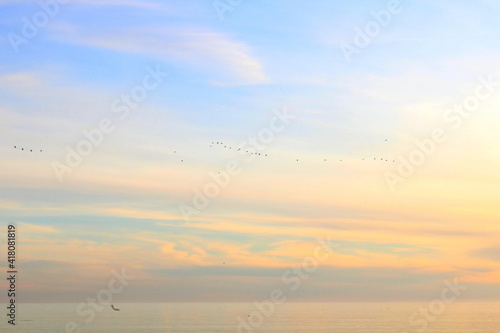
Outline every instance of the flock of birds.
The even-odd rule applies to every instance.
[[[25,150],[24,148],[20,147],[20,150],[23,151]],[[14,149],[18,149],[18,147],[16,146],[14,146]],[[29,149],[30,152],[33,152],[33,149]],[[40,149],[39,152],[43,152],[44,151]],[[26,149],[27,152],[29,150],[27,149]]]
[[[210,145],[210,148],[217,147],[222,147],[228,150],[233,150],[234,145],[233,147],[227,144],[225,144],[221,141],[212,141]],[[245,155],[246,154],[259,156],[268,157],[268,153],[253,152],[248,150],[244,150]],[[373,157],[373,160],[378,160],[387,162],[391,162],[392,161],[390,159]],[[14,149],[19,149],[22,151],[28,151],[28,149],[25,150],[23,147],[14,146]],[[234,151],[240,151],[243,149],[241,148],[236,149],[238,150],[234,149]],[[29,152],[32,152],[37,149],[29,149]],[[180,162],[183,163],[185,159],[181,159]],[[175,149],[173,152],[175,155],[177,152]],[[299,162],[299,158],[296,158],[296,162]],[[42,148],[41,150],[40,148],[39,152],[43,152]],[[397,160],[392,160],[394,164]],[[327,162],[326,158],[322,161]],[[366,158],[362,158],[362,160],[367,160]],[[344,160],[340,159],[340,163]],[[386,143],[389,140],[385,139]]]
[[[211,149],[215,146],[220,146],[229,150],[233,150],[233,146],[228,145],[218,141],[213,141],[210,146]],[[263,153],[253,152],[246,150],[243,152],[246,154],[261,156],[267,157],[269,155]],[[373,160],[378,160],[387,162],[391,162],[391,160],[390,159],[373,157]],[[299,162],[299,158],[296,158],[296,162]],[[241,148],[238,148],[237,151],[241,151]],[[327,162],[326,158],[322,161]],[[397,162],[395,161],[397,160],[392,160],[393,163]],[[340,163],[344,160],[340,159]],[[385,139],[386,143],[389,140]],[[362,158],[362,160],[367,160],[364,158]]]
[[[212,147],[215,145],[224,145],[224,148],[226,148],[230,150],[232,149],[232,146],[226,145],[225,146],[223,142],[211,142],[213,143],[209,146]],[[245,150],[245,153],[253,155],[256,155],[261,156],[262,154],[263,153],[251,152],[247,151],[249,150]],[[269,155],[267,154],[262,155],[266,157]],[[237,151],[241,151],[241,147],[240,149],[239,147]]]

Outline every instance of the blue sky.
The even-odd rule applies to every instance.
[[[442,119],[447,110],[473,93],[483,78],[498,77],[499,33],[498,13],[500,5],[493,1],[401,1],[401,11],[348,62],[340,47],[354,43],[356,32],[374,20],[372,12],[388,11],[389,1],[243,1],[220,19],[211,1],[74,0],[59,6],[52,18],[15,51],[11,44],[12,34],[22,36],[23,26],[42,10],[37,1],[1,0],[0,41],[0,151],[2,224],[19,224],[30,300],[45,301],[57,290],[57,300],[77,301],[107,278],[109,267],[127,266],[139,277],[124,297],[130,300],[248,300],[276,285],[277,274],[311,254],[317,236],[332,235],[341,244],[336,259],[330,259],[297,297],[301,299],[412,299],[434,294],[445,278],[461,277],[470,284],[470,298],[499,298],[500,268],[495,260],[498,235],[498,129],[500,98],[495,90],[457,132],[446,127],[449,140],[394,192],[387,186],[386,173],[396,171],[403,157],[415,149],[415,141],[427,139],[434,128],[449,125]],[[192,202],[194,190],[202,188],[234,158],[244,169],[204,210],[186,222],[178,207]],[[262,151],[270,155],[249,162],[234,152],[239,144],[268,126],[276,111],[287,107],[297,118]],[[54,162],[64,163],[69,147],[75,148],[85,138],[81,131],[93,129],[109,117],[116,128],[60,183],[53,169]],[[149,68],[169,73],[126,118],[121,121],[111,105],[143,82]],[[53,282],[52,266],[69,275]],[[233,151],[211,144],[218,140],[233,147]],[[88,286],[70,279],[76,276],[87,278]],[[221,262],[232,263],[231,267],[221,267]],[[18,150],[21,146],[38,154]],[[189,289],[196,284],[197,295]],[[248,288],[239,288],[243,280]]]

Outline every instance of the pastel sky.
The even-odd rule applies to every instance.
[[[373,13],[389,9],[389,1],[353,1],[243,0],[220,16],[211,0],[72,0],[52,8],[54,14],[31,35],[25,25],[44,16],[38,1],[0,0],[0,222],[2,270],[6,269],[5,235],[8,224],[17,225],[21,300],[28,302],[81,302],[106,286],[114,270],[124,268],[136,277],[122,294],[116,296],[118,301],[250,301],[267,298],[273,288],[289,289],[281,275],[313,256],[319,238],[332,238],[339,246],[289,297],[290,301],[429,300],[439,295],[445,280],[459,279],[467,288],[462,299],[500,299],[500,148],[499,3],[492,0],[402,1],[387,23],[348,62],[341,48],[355,43],[357,31],[375,23]],[[103,119],[109,119],[114,127],[79,165],[58,179],[53,165],[67,165],[66,154],[87,139],[83,132],[98,128]],[[210,174],[224,174],[228,161],[235,161],[241,169],[206,207],[185,219],[179,207],[193,206],[195,193],[213,182]],[[279,110],[287,110],[295,118],[252,158],[237,152],[238,145],[268,129]],[[114,103],[141,86],[151,70],[163,72],[160,83],[122,119]],[[402,165],[437,128],[447,137],[407,178],[400,175]],[[478,88],[484,97],[464,119],[450,113],[455,105],[474,100]],[[391,186],[387,175],[402,177]]]

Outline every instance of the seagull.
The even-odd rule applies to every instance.
[[[116,308],[115,308],[113,304],[111,304],[111,308],[115,311],[120,311],[120,309]]]

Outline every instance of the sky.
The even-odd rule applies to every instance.
[[[500,142],[498,133],[500,100],[498,3],[492,0],[464,1],[340,1],[82,0],[51,2],[44,6],[34,0],[0,0],[0,221],[1,247],[5,248],[7,225],[16,225],[17,236],[20,301],[31,302],[82,302],[106,286],[116,269],[135,277],[115,299],[124,302],[254,301],[267,298],[272,290],[280,287],[291,301],[387,301],[429,300],[439,295],[447,281],[459,280],[466,288],[461,300],[498,300],[500,296],[500,185]],[[320,261],[314,256],[323,239],[335,243],[326,259]],[[318,264],[305,275],[303,262]],[[2,248],[1,270],[6,269],[5,252]]]

